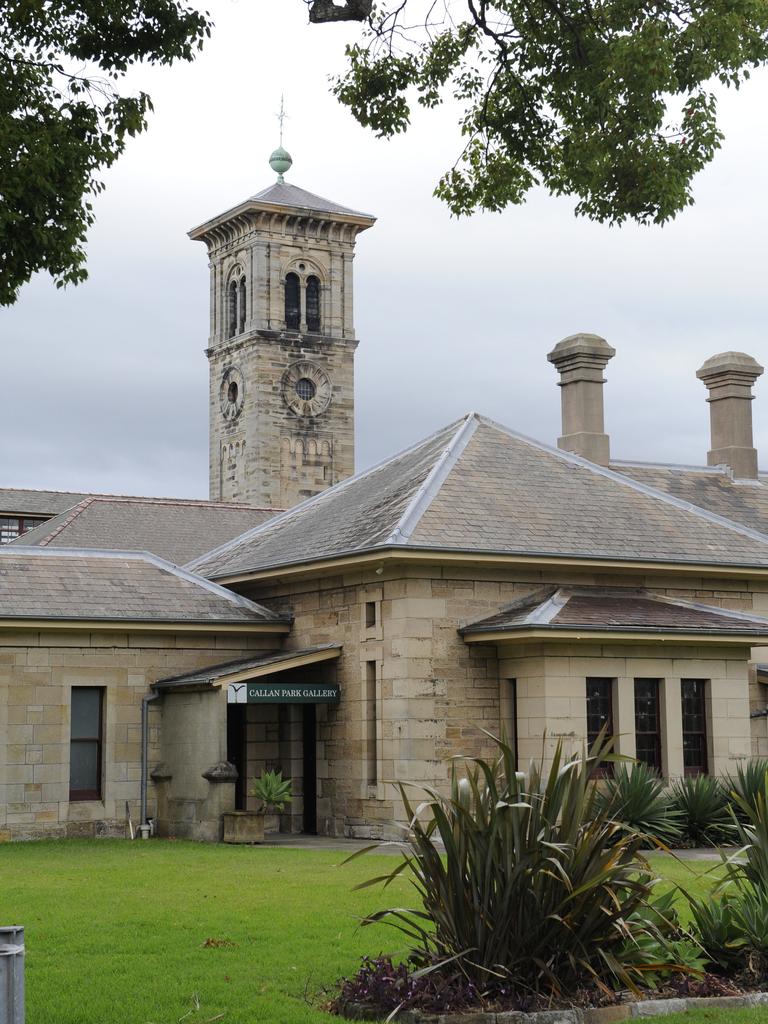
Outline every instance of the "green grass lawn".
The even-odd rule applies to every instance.
[[[734,1010],[715,1009],[690,1011],[683,1013],[647,1019],[663,1024],[764,1024],[768,1019],[768,1010],[763,1006],[750,1009]]]
[[[393,867],[392,857],[368,856],[342,867],[343,854],[317,851],[204,845],[156,840],[147,843],[69,840],[0,846],[0,922],[25,925],[27,948],[27,1024],[205,1024],[214,1020],[223,1024],[297,1024],[338,1020],[321,1009],[339,976],[355,972],[360,955],[400,949],[399,934],[384,926],[359,929],[357,919],[374,908],[410,902],[408,883],[401,881],[384,896],[378,888],[352,892],[354,884]],[[654,858],[654,868],[668,880],[702,893],[711,883],[712,862],[675,863],[668,858]],[[768,1021],[766,1010],[699,1012],[682,1017],[679,1024],[751,1024]],[[677,1018],[665,1017],[665,1024],[675,1024]]]
[[[372,856],[342,867],[343,853],[168,842],[81,841],[71,840],[3,845],[0,849],[0,918],[4,924],[24,924],[26,940],[27,1024],[178,1024],[203,1024],[221,1015],[222,1024],[290,1024],[339,1020],[321,1010],[324,994],[342,974],[354,972],[360,955],[399,948],[397,932],[385,926],[357,927],[358,918],[383,903],[379,890],[351,891],[355,884],[394,865],[392,857]],[[228,943],[205,948],[207,939]],[[396,899],[406,896],[403,882]]]

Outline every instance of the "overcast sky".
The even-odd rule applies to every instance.
[[[4,369],[0,413],[0,486],[207,497],[207,387],[208,273],[205,247],[186,238],[187,230],[273,182],[267,157],[278,142],[275,113],[284,90],[288,115],[284,140],[294,159],[290,182],[379,218],[357,243],[356,278],[358,469],[364,468],[472,409],[552,444],[559,433],[559,393],[546,354],[560,338],[580,330],[602,334],[618,351],[607,370],[606,413],[613,454],[617,458],[703,463],[709,446],[707,394],[694,372],[713,353],[734,348],[768,361],[766,254],[768,195],[766,188],[768,75],[759,72],[740,92],[723,95],[720,120],[727,138],[715,162],[695,183],[697,204],[666,228],[606,228],[573,216],[573,202],[535,193],[525,206],[456,222],[431,192],[441,172],[453,162],[459,145],[455,109],[416,114],[411,132],[389,143],[363,131],[329,93],[326,77],[344,66],[343,47],[357,32],[355,25],[308,26],[303,0],[211,0],[214,35],[194,64],[136,72],[130,83],[148,89],[156,106],[149,127],[107,176],[88,246],[90,280],[61,292],[44,276],[24,287],[16,307],[0,311]],[[754,410],[757,445],[768,468],[768,382],[757,383]]]

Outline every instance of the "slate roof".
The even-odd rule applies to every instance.
[[[365,552],[400,548],[494,554],[768,567],[768,535],[735,523],[572,454],[538,443],[473,412],[412,448],[363,473],[346,480],[191,563],[192,568],[212,578],[225,578],[277,567]]]
[[[745,612],[738,612],[654,594],[642,589],[586,587],[547,587],[539,590],[507,606],[497,613],[462,627],[458,632],[465,634],[530,630],[531,629],[560,630],[643,632],[686,632],[768,636],[768,619]]]
[[[146,550],[177,564],[183,564],[273,517],[279,510],[257,508],[245,505],[180,499],[126,498],[103,496],[88,496],[72,508],[27,532],[11,543],[16,545],[117,550]]]
[[[693,467],[614,461],[611,467],[616,471],[663,492],[764,533],[768,534],[768,475],[762,473],[757,481],[735,481],[727,467]]]
[[[0,514],[37,515],[52,516],[64,511],[81,501],[93,495],[87,493],[28,489],[18,488],[0,488]]]
[[[307,209],[336,214],[375,219],[369,214],[357,211],[319,196],[306,190],[287,182],[277,182],[264,189],[251,197],[252,201]]]
[[[314,213],[356,224],[359,230],[364,230],[372,225],[376,218],[369,214],[357,211],[317,195],[299,187],[285,182],[276,182],[235,206],[199,225],[188,232],[189,237],[195,240],[209,241],[218,227],[242,215],[276,206],[305,213]]]
[[[33,619],[56,619],[119,622],[123,621],[212,625],[239,624],[247,625],[284,624],[288,621],[263,607],[146,552],[102,552],[52,549],[6,545],[0,549],[0,620]]]
[[[281,663],[293,661],[300,657],[322,655],[328,652],[340,652],[342,647],[341,643],[329,643],[299,650],[282,651],[253,658],[231,661],[207,667],[196,671],[162,679],[153,684],[153,689],[171,689],[179,687],[212,685],[217,680],[232,674],[274,666],[277,672]]]

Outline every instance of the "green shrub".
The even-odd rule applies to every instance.
[[[725,776],[725,784],[731,798],[737,808],[737,814],[744,821],[750,820],[745,804],[754,811],[756,807],[757,797],[765,792],[768,775],[768,759],[760,758],[755,758],[737,766],[736,773]]]
[[[647,984],[650,963],[658,975],[678,968],[671,947],[676,926],[651,899],[654,881],[639,850],[644,837],[622,827],[599,802],[592,774],[601,751],[567,760],[559,744],[548,773],[533,765],[527,777],[515,771],[512,751],[504,741],[495,740],[500,751],[496,760],[468,759],[464,778],[454,762],[450,797],[428,788],[425,801],[414,807],[403,785],[399,787],[408,818],[402,849],[404,858],[387,874],[364,884],[389,883],[403,872],[409,875],[420,900],[416,909],[390,908],[371,915],[365,922],[389,921],[409,937],[412,967],[459,971],[482,990],[499,984],[528,992],[569,993],[592,983],[634,987]]]
[[[606,780],[598,801],[599,808],[630,832],[640,834],[644,846],[653,846],[657,842],[669,846],[679,844],[683,835],[681,812],[673,807],[670,796],[665,790],[664,780],[652,769],[639,761],[630,766],[617,764],[612,778]]]
[[[671,807],[680,814],[682,833],[684,839],[696,846],[721,845],[735,840],[735,828],[729,809],[730,802],[726,791],[718,779],[706,774],[678,779],[673,785],[671,795]]]
[[[733,804],[730,811],[735,837],[741,848],[732,856],[723,856],[725,877],[719,888],[719,899],[696,900],[687,895],[692,920],[691,930],[710,958],[723,969],[732,970],[748,967],[762,972],[768,959],[768,775],[764,772],[751,773],[747,767],[737,772],[738,788],[734,785]],[[756,784],[760,778],[762,788]]]
[[[736,856],[725,859],[727,881],[743,891],[745,887],[751,887],[756,891],[768,892],[768,774],[762,774],[762,790],[755,786],[752,792],[743,797],[738,790],[734,792],[731,812],[734,825],[736,842],[742,848]]]
[[[740,890],[738,894],[730,901],[731,905],[735,929],[744,939],[748,948],[764,957],[768,956],[768,891],[762,888],[758,889],[748,887]]]
[[[254,779],[251,794],[262,802],[262,810],[266,812],[273,808],[279,811],[283,810],[286,803],[290,803],[292,799],[291,792],[292,779],[283,780],[281,771],[268,771],[264,770],[259,778]]]
[[[676,906],[678,894],[674,888],[649,900],[642,909],[631,914],[630,927],[636,923],[641,926],[626,943],[621,955],[622,959],[631,960],[636,967],[643,967],[645,985],[656,985],[668,971],[658,969],[659,964],[663,964],[671,958],[680,968],[689,972],[702,972],[706,964],[706,957],[700,945],[688,934],[681,927]],[[654,879],[649,875],[641,877],[651,887]]]
[[[708,897],[701,899],[693,898],[686,893],[691,916],[690,931],[701,945],[711,962],[716,963],[722,970],[734,970],[743,965],[747,943],[743,930],[737,922],[734,912],[734,900],[726,894],[719,899]]]

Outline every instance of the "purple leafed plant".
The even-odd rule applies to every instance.
[[[433,1012],[447,1010],[457,1010],[472,1006],[476,1008],[481,1004],[481,996],[474,983],[460,973],[414,972],[407,962],[396,964],[387,955],[374,958],[365,957],[357,974],[351,978],[343,980],[340,994],[334,1002],[333,1008],[339,1010],[344,1004],[355,1003],[374,1006],[383,1011],[390,1011],[398,1007],[406,1008],[416,1008]]]

